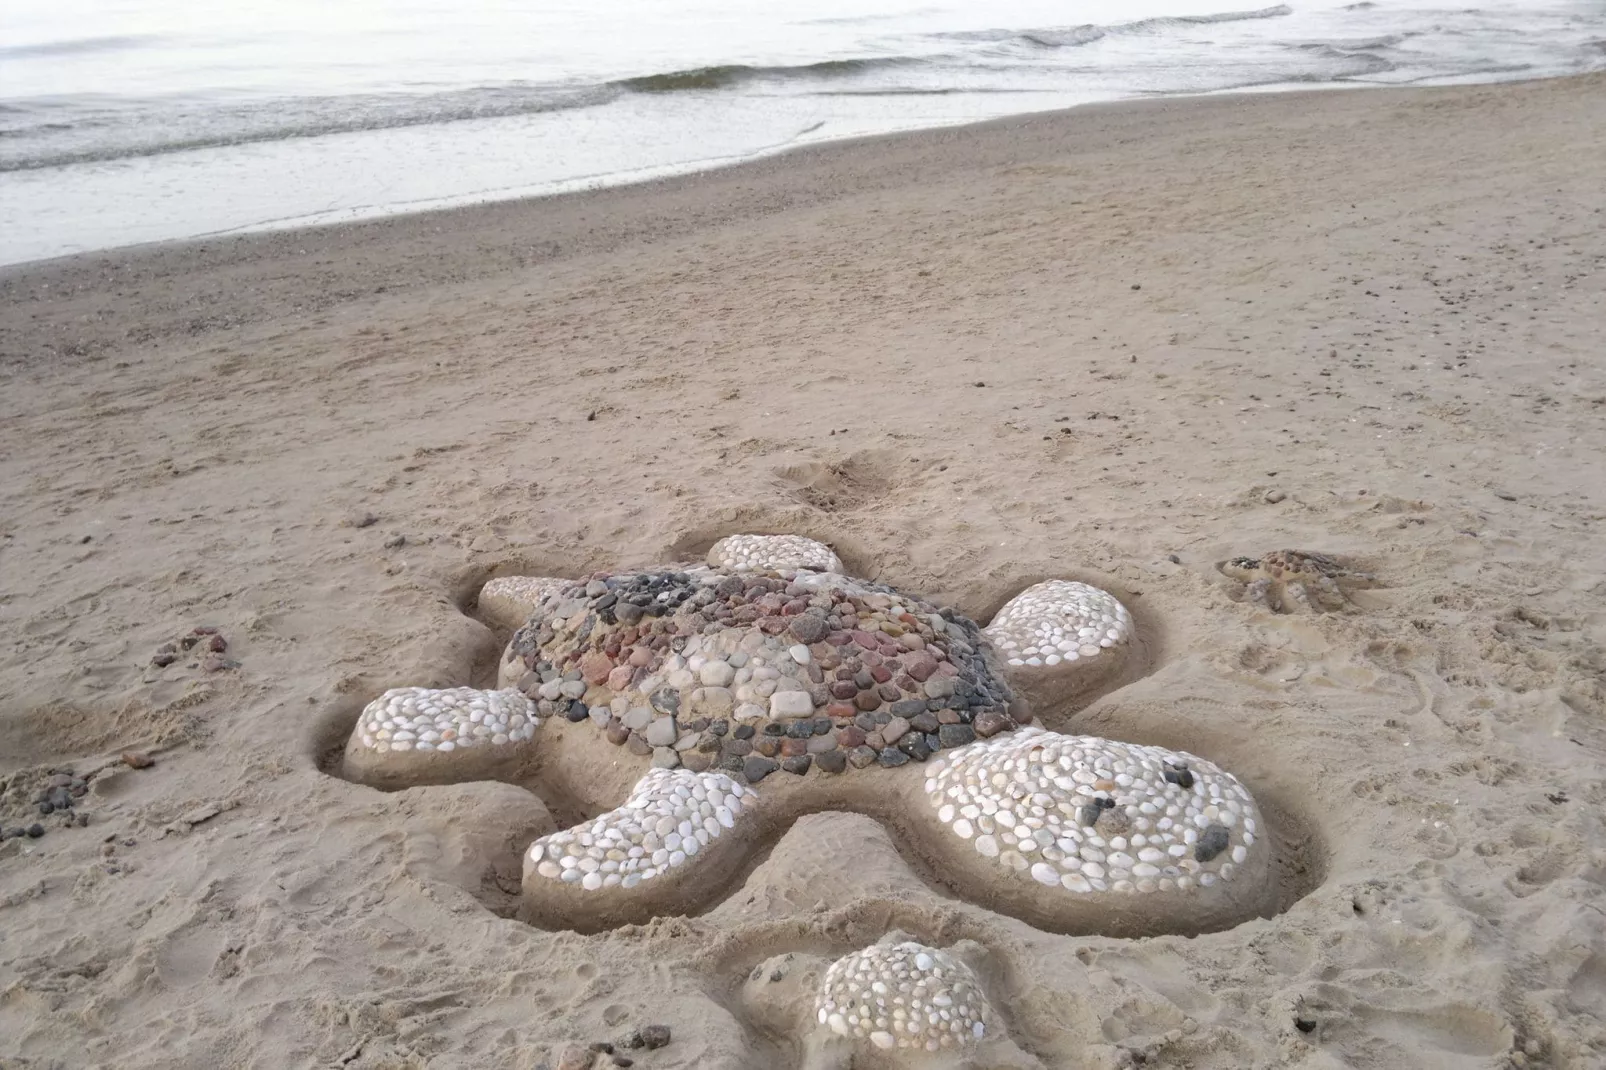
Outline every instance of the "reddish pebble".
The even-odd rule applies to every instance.
[[[987,738],[1014,727],[1015,723],[1007,714],[994,710],[989,710],[982,713],[975,718],[973,725],[977,735],[983,738]]]
[[[606,683],[609,688],[616,691],[622,691],[628,689],[636,668],[628,664],[615,667],[608,675]]]
[[[593,685],[603,684],[608,680],[614,668],[613,661],[602,652],[594,650],[586,653],[579,660],[579,668],[586,682]]]
[[[857,711],[856,707],[850,702],[832,702],[825,707],[824,714],[834,718],[845,718],[854,716]]]
[[[875,637],[872,633],[856,630],[851,633],[852,641],[859,646],[867,650],[874,650],[878,644]]]
[[[837,733],[838,745],[845,749],[851,749],[863,745],[866,740],[866,733],[854,724],[838,728]]]
[[[145,769],[154,765],[154,760],[144,753],[135,751],[130,751],[122,753],[121,760],[128,766],[135,769]]]
[[[877,665],[870,669],[872,677],[877,683],[886,683],[891,681],[893,674],[883,665]]]

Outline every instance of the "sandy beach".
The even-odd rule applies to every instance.
[[[982,980],[1016,1044],[1050,1068],[1577,1069],[1606,1066],[1606,541],[1606,75],[1522,84],[1152,100],[825,146],[660,183],[328,228],[144,247],[0,270],[0,828],[44,830],[0,841],[0,1068],[573,1068],[563,1050],[667,1024],[669,1045],[630,1053],[641,1070],[797,1068],[797,1038],[755,1016],[742,995],[750,971],[778,952],[844,955],[898,928],[937,946],[975,940],[990,956]],[[699,558],[719,536],[746,531],[799,533],[829,542],[853,571],[950,604],[982,623],[1027,584],[1057,576],[1104,586],[1130,607],[1144,637],[1141,666],[1089,704],[1034,710],[1044,727],[1193,751],[1239,776],[1274,817],[1282,853],[1280,912],[1219,931],[1134,938],[1050,931],[953,893],[899,850],[897,826],[853,809],[800,817],[699,913],[587,934],[539,929],[516,918],[522,849],[580,816],[535,785],[477,782],[383,793],[333,775],[362,704],[395,685],[491,685],[507,634],[474,618],[479,585],[498,574],[565,575]],[[1219,564],[1283,547],[1330,553],[1377,578],[1341,612],[1281,613],[1237,599]],[[72,827],[34,804],[55,776],[85,784]],[[621,751],[597,781],[616,803],[647,762]],[[152,655],[199,627],[202,641],[162,667]]]

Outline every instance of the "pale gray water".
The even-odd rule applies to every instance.
[[[626,181],[748,158],[806,142],[955,123],[1131,96],[1240,89],[1443,82],[1557,75],[1606,67],[1606,3],[1601,0],[1314,0],[1236,11],[1231,0],[1001,0],[968,4],[886,0],[357,0],[264,0],[242,5],[183,0],[9,0],[0,29],[0,263],[139,242],[351,218]]]

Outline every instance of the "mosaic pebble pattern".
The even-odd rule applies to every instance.
[[[1001,609],[983,632],[1011,667],[1059,666],[1095,658],[1106,650],[1129,643],[1134,626],[1128,610],[1114,596],[1098,588],[1076,581],[1052,580],[1032,586],[1014,597]]]
[[[532,701],[516,690],[489,691],[470,688],[431,689],[409,687],[388,690],[364,708],[353,733],[365,748],[380,752],[451,752],[455,750],[506,745],[531,740],[539,723]]]
[[[754,784],[779,768],[795,775],[924,762],[931,753],[1010,729],[1012,692],[989,664],[980,632],[973,622],[886,586],[812,571],[722,573],[690,570],[595,575],[550,593],[513,637],[501,676],[538,702],[539,712],[577,722],[589,720],[613,742],[664,767],[717,768]]]
[[[508,576],[492,579],[482,587],[479,598],[482,603],[493,600],[500,600],[523,609],[522,615],[527,617],[545,596],[572,581],[556,577],[520,576]]]
[[[970,968],[943,951],[913,941],[894,944],[878,944],[845,956],[829,966],[816,1001],[817,1022],[841,1036],[865,1040],[880,1049],[922,1049],[931,1053],[975,1043],[984,1037],[991,1014],[984,993]]]
[[[961,748],[933,765],[924,787],[939,820],[983,855],[1046,886],[1079,894],[1184,891],[1232,880],[1261,837],[1261,820],[1249,793],[1236,779],[1208,762],[1188,754],[1087,736],[1066,736],[1026,727],[1017,732]]]
[[[543,837],[529,847],[526,870],[548,879],[570,883],[588,891],[617,887],[628,889],[688,864],[725,831],[733,829],[745,810],[757,802],[757,792],[720,773],[696,773],[683,769],[652,769],[637,783],[629,799],[620,807],[581,825]]]
[[[813,539],[794,535],[732,535],[717,541],[707,554],[707,564],[712,568],[729,572],[733,571],[808,570],[841,574],[845,572],[844,565],[830,547]]]

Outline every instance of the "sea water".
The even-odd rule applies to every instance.
[[[818,141],[950,124],[1118,98],[1259,89],[1440,83],[1560,75],[1606,67],[1606,4],[1595,0],[1310,0],[1241,11],[1226,0],[487,0],[6,0],[0,19],[0,264],[149,241],[348,220],[383,214],[576,189],[712,167]]]

